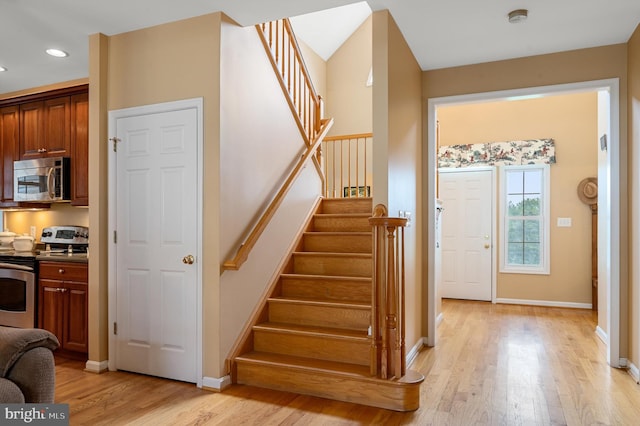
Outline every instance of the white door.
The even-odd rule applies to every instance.
[[[116,119],[117,152],[116,157],[116,296],[116,368],[124,370],[190,382],[197,382],[197,269],[195,264],[197,251],[197,201],[198,175],[197,171],[198,109],[189,109],[120,118]]]
[[[492,301],[492,230],[493,183],[492,170],[464,170],[464,171],[444,172],[439,173],[439,197],[442,201],[444,210],[441,217],[441,296],[447,298]]]

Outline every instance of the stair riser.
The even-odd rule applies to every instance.
[[[358,253],[372,253],[372,235],[328,235],[309,233],[304,235],[304,250],[310,252]]]
[[[294,255],[294,273],[299,274],[318,275],[341,276],[372,277],[372,259],[369,257],[343,257],[316,255]]]
[[[334,339],[323,336],[310,336],[259,330],[254,330],[254,350],[261,352],[266,352],[324,360],[342,362],[361,365],[369,365],[371,347],[369,342],[360,340],[356,341],[348,339]]]
[[[368,221],[367,217],[337,217],[329,216],[331,217],[315,216],[313,220],[313,230],[319,232],[371,232],[372,228]]]
[[[297,393],[381,408],[398,411],[412,411],[419,408],[420,394],[420,384],[399,385],[391,380],[383,383],[371,381],[354,379],[337,374],[321,372],[314,370],[301,370],[270,365],[268,366],[238,361],[237,368],[237,382],[241,384],[250,385],[270,389]]]
[[[327,214],[359,213],[372,213],[372,199],[323,199],[321,207],[321,212]]]
[[[269,303],[269,321],[277,323],[336,328],[354,330],[367,330],[370,324],[371,313],[370,309],[358,309],[327,306],[318,306],[299,304],[292,304],[273,301]]]
[[[288,298],[294,298],[317,299],[331,301],[339,301],[371,303],[371,282],[363,282],[343,280],[338,281],[322,280],[317,279],[309,280],[294,278],[282,278],[282,296]]]

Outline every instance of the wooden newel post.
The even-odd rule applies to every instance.
[[[381,203],[374,208],[374,216],[368,220],[373,227],[373,268],[372,291],[371,374],[386,379],[402,377],[406,372],[405,349],[405,330],[404,231],[408,219],[402,218],[391,218],[387,216],[387,208]]]

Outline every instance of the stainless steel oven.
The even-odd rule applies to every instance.
[[[22,328],[31,328],[35,327],[36,322],[35,290],[36,280],[35,259],[28,257],[15,260],[0,257],[0,325]]]

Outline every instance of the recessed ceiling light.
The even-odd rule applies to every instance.
[[[0,72],[8,71],[6,70],[8,69],[2,66],[0,66]]]
[[[508,16],[508,21],[511,23],[518,23],[526,21],[526,20],[528,16],[528,10],[524,9],[517,9],[519,10],[514,10],[509,13]]]
[[[52,56],[60,58],[67,57],[68,55],[68,53],[64,51],[58,49],[52,48],[46,50],[46,53]]]

